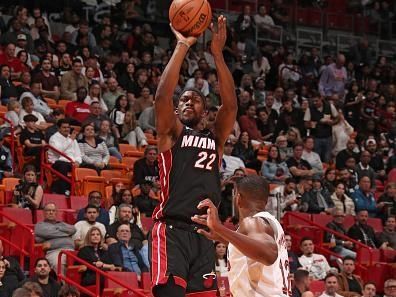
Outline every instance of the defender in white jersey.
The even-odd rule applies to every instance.
[[[197,233],[203,234],[210,239],[229,243],[229,252],[230,270],[228,275],[231,293],[236,297],[278,297],[291,295],[291,287],[288,280],[289,272],[289,264],[284,232],[280,224],[274,216],[264,211],[267,202],[269,190],[269,184],[264,178],[257,176],[247,176],[235,181],[236,191],[234,202],[239,214],[239,227],[237,231],[233,231],[223,226],[219,219],[217,209],[209,199],[202,201],[197,207],[201,209],[207,207],[207,215],[195,216],[191,219],[196,222],[207,226],[209,230],[200,229]]]

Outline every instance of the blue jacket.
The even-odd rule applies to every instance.
[[[124,267],[124,263],[123,258],[121,247],[123,243],[121,242],[117,242],[113,244],[111,244],[108,248],[108,253],[111,259],[111,261],[115,266],[119,267],[123,267],[124,272],[125,271],[130,271]],[[133,250],[133,252],[137,258],[138,260],[138,265],[143,273],[148,271],[148,269],[145,265],[143,260],[140,254],[138,249],[135,247]]]
[[[107,226],[110,224],[110,220],[108,211],[105,209],[101,207],[99,210],[99,215],[96,220],[96,221],[101,223],[106,226]],[[83,208],[79,210],[77,217],[77,221],[80,221],[85,220],[85,208]]]
[[[369,214],[370,217],[375,217],[377,213],[376,201],[372,193],[371,193],[367,196],[365,195],[361,189],[362,188],[358,188],[355,192],[354,191],[351,198],[354,201],[356,213],[360,211],[361,210],[367,210]]]

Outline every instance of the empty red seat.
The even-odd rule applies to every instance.
[[[383,227],[381,219],[375,218],[368,218],[368,222],[367,220],[368,225],[372,227],[373,228],[375,232],[381,232],[383,231]]]
[[[287,212],[283,219],[284,219],[284,223],[286,226],[293,225],[311,225],[305,220],[311,221],[311,214],[298,212]]]
[[[309,17],[309,24],[310,26],[321,27],[322,25],[322,14],[320,10],[316,9],[309,9],[308,15]]]
[[[86,196],[71,196],[70,199],[71,209],[78,210],[87,206],[88,202],[88,197]]]
[[[355,220],[355,216],[349,215],[345,216],[345,217],[343,225],[346,230],[348,230],[354,223],[355,225],[356,218]]]
[[[312,217],[312,221],[317,224],[324,227],[330,222],[332,221],[332,216],[324,214],[313,214]]]
[[[308,10],[303,8],[299,8],[301,9],[297,9],[296,14],[296,20],[297,24],[304,25],[308,25]]]
[[[45,204],[52,202],[50,203],[55,203],[58,209],[68,209],[70,208],[69,201],[66,197],[65,195],[55,194],[50,194],[46,193],[43,195],[43,199],[42,201],[44,206]]]
[[[370,265],[370,260],[371,258],[371,263],[378,262],[380,262],[381,258],[381,253],[379,249],[365,248],[358,248],[357,253],[357,261],[361,264]]]
[[[32,213],[30,210],[21,208],[17,208],[5,207],[2,211],[8,216],[17,221],[20,223],[27,225],[31,225],[33,224]],[[3,218],[3,222],[9,222],[10,220],[4,216]]]
[[[315,280],[310,283],[309,290],[316,296],[320,296],[323,292],[325,289],[325,285],[324,281],[316,280]]]

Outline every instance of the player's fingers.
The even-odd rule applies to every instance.
[[[202,229],[198,229],[197,232],[198,233],[205,236],[206,237],[210,239],[211,238],[211,234],[208,232]]]
[[[204,199],[206,200],[202,200],[198,205],[197,208],[200,209],[205,208],[203,207],[207,207],[211,204],[209,203],[212,203],[210,199]]]

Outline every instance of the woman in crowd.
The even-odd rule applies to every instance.
[[[140,127],[139,128],[138,123],[135,114],[131,111],[127,111],[124,118],[124,122],[122,126],[120,135],[122,139],[127,141],[130,145],[132,145],[136,147],[140,147],[147,146],[148,144],[147,139],[144,133]]]
[[[293,147],[296,143],[301,143],[302,141],[300,131],[296,128],[291,126],[287,132],[286,136],[288,144],[289,147]]]
[[[133,197],[131,191],[128,189],[122,189],[119,194],[119,197],[110,208],[109,210],[110,224],[111,224],[119,219],[118,218],[119,205],[124,204],[128,204],[133,206],[133,213],[132,211],[133,216],[131,220],[131,223],[135,223],[142,229],[139,210],[133,205]]]
[[[117,133],[117,138],[120,138],[122,127],[124,123],[125,113],[130,110],[130,106],[127,98],[125,95],[121,95],[116,99],[114,108],[111,112],[109,116],[115,126]]]
[[[84,242],[84,246],[80,249],[77,256],[83,260],[102,270],[107,271],[112,271],[116,270],[116,266],[112,264],[105,245],[104,243],[104,239],[99,228],[94,226],[89,229],[86,235]],[[96,273],[88,268],[82,275],[81,285],[85,286],[94,285],[96,282]]]
[[[105,142],[100,138],[95,136],[95,129],[93,124],[88,124],[82,127],[83,138],[79,141],[79,145],[82,156],[82,162],[81,167],[91,168],[96,170],[99,172],[106,167],[109,161],[110,157],[109,151]]]
[[[18,287],[18,283],[12,284],[14,283],[6,282],[5,283],[4,278],[6,270],[7,267],[4,259],[0,259],[0,297],[8,297],[12,296],[12,292]]]
[[[355,216],[355,206],[353,200],[345,194],[345,186],[343,182],[337,182],[336,185],[334,193],[331,196],[332,201],[333,199],[335,209],[338,210],[342,211],[347,215],[351,215]]]
[[[120,197],[121,190],[125,189],[126,187],[124,183],[120,181],[119,183],[113,184],[112,189],[111,195],[107,205],[108,205],[107,209],[109,209],[116,201],[120,201],[121,198]]]
[[[98,137],[103,140],[106,144],[108,148],[110,155],[115,157],[119,160],[121,161],[122,160],[122,156],[118,149],[118,144],[117,139],[113,134],[111,130],[111,124],[109,120],[103,120],[100,124],[100,131],[99,129]]]
[[[217,241],[213,244],[215,245],[216,258],[215,269],[217,277],[227,277],[229,269],[230,269],[229,264],[227,257],[227,246],[223,243]]]
[[[335,156],[341,151],[345,149],[348,141],[350,139],[351,135],[354,131],[354,129],[345,119],[341,109],[338,112],[339,116],[336,123],[332,126],[332,137],[333,141],[332,146],[333,147],[332,152],[333,156]]]
[[[14,128],[14,135],[16,135],[20,133],[21,132],[21,128],[19,126],[19,114],[21,107],[20,103],[18,101],[14,100],[10,100],[7,105],[7,111],[5,115],[5,118],[10,121]],[[6,130],[2,132],[9,133],[11,132],[11,128],[10,123],[6,122],[3,122],[5,123],[1,126],[2,130],[4,127]]]
[[[84,98],[84,103],[88,104],[86,105],[91,105],[92,102],[99,102],[100,105],[103,113],[107,113],[108,109],[106,104],[103,99],[101,95],[101,88],[99,83],[95,82],[89,85],[89,93],[85,99]]]
[[[336,170],[331,168],[327,168],[325,172],[324,179],[322,184],[323,188],[327,189],[329,193],[333,193],[335,189],[336,183]]]
[[[128,63],[126,67],[126,71],[120,76],[119,81],[119,85],[129,93],[132,93],[135,83],[135,77],[134,79],[135,69],[135,65],[132,63]]]
[[[20,50],[17,55],[17,57],[20,61],[22,65],[23,71],[24,72],[30,71],[32,70],[32,66],[29,62],[28,57],[28,53],[24,50]]]
[[[242,132],[237,142],[234,146],[232,153],[232,155],[238,157],[244,162],[246,167],[254,169],[258,171],[260,170],[260,165],[261,167],[260,161],[257,160],[257,150],[254,150],[250,139],[248,134],[246,131]]]
[[[27,208],[33,210],[42,208],[42,200],[44,192],[42,186],[38,184],[37,180],[36,169],[31,165],[27,165],[23,172],[23,178],[20,182],[15,188],[13,198],[13,203],[17,205],[18,207],[23,208]]]
[[[275,183],[280,184],[284,182],[290,175],[287,164],[281,160],[280,155],[279,148],[275,145],[271,145],[269,149],[268,156],[267,160],[263,163],[261,171],[262,175],[271,183]]]

